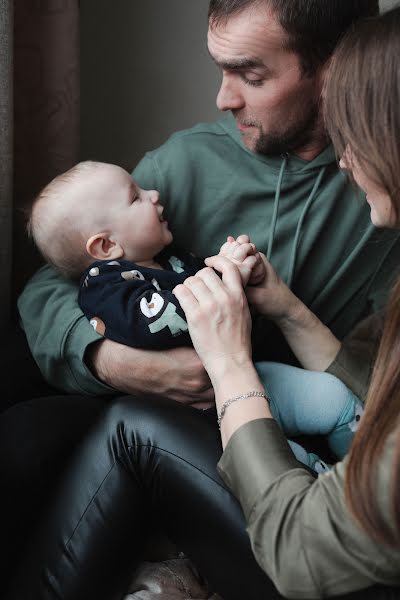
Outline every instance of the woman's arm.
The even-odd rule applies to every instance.
[[[258,312],[274,321],[281,330],[294,353],[304,368],[319,371],[325,371],[335,358],[341,348],[341,343],[333,334],[303,302],[294,294],[277,274],[265,256],[260,254],[265,266],[266,274],[262,282],[256,286],[249,286],[246,291],[249,302],[256,308]],[[213,258],[205,263],[212,267]]]
[[[228,258],[216,256],[213,261],[213,267],[222,272],[222,281],[211,268],[206,268],[198,272],[196,276],[188,278],[183,284],[176,287],[174,291],[186,315],[193,344],[209,375],[214,389],[217,408],[219,415],[224,403],[230,398],[252,391],[263,392],[264,388],[253,365],[250,337],[251,321],[249,309],[238,269]],[[222,440],[224,448],[233,433],[247,421],[264,417],[273,418],[265,398],[254,396],[231,403],[221,423]]]
[[[347,463],[339,463],[328,473],[315,478],[303,468],[296,467],[285,449],[286,441],[274,421],[261,419],[247,424],[237,431],[231,439],[218,465],[220,474],[242,505],[254,554],[261,567],[272,579],[280,592],[287,598],[323,598],[344,594],[376,584],[400,585],[400,549],[375,542],[363,531],[349,511],[344,498],[344,483]],[[386,446],[378,467],[376,485],[385,521],[390,524],[392,514],[388,499],[394,447],[393,437]]]
[[[400,549],[384,547],[371,540],[358,525],[348,510],[344,498],[345,464],[340,463],[330,472],[316,480],[310,472],[297,462],[284,436],[271,416],[267,402],[259,396],[236,401],[229,406],[221,423],[221,433],[225,451],[219,465],[221,474],[242,504],[254,553],[258,562],[284,596],[295,598],[321,598],[360,589],[379,582],[395,585],[400,583],[399,561]],[[222,281],[209,269],[203,270],[175,290],[185,312],[193,342],[215,388],[218,412],[227,399],[252,390],[261,391],[262,387],[251,363],[250,335],[251,321],[238,273],[235,266],[219,256],[213,265],[223,273]],[[386,502],[391,473],[392,447],[387,447],[380,463],[377,486],[381,493],[385,518],[390,520],[390,510]]]

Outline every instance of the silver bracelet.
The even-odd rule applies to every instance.
[[[221,425],[221,422],[223,418],[228,407],[233,403],[237,401],[242,399],[246,399],[250,397],[263,397],[269,402],[267,395],[263,392],[254,390],[238,396],[230,398],[224,402],[221,408],[220,414],[218,415],[217,422],[220,429]]]

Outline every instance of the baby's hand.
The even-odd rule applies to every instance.
[[[243,286],[245,287],[247,284],[256,285],[264,279],[265,273],[265,266],[254,244],[250,242],[250,238],[244,234],[235,239],[233,236],[228,236],[227,241],[221,248],[219,254],[227,258],[237,265],[241,276]]]

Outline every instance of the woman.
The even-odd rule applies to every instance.
[[[313,481],[304,470],[299,470],[285,448],[282,435],[272,418],[268,403],[259,393],[264,392],[251,361],[249,313],[235,269],[214,256],[207,264],[223,272],[223,283],[210,271],[204,271],[177,289],[177,295],[187,315],[191,336],[213,384],[220,416],[222,441],[225,451],[220,464],[220,471],[225,481],[239,499],[244,510],[255,555],[260,565],[287,597],[325,597],[363,587],[374,581],[396,584],[400,583],[400,366],[400,280],[394,287],[387,310],[383,334],[366,403],[366,412],[346,462],[338,464],[330,474]],[[344,39],[333,58],[325,90],[325,110],[327,126],[343,167],[367,195],[371,210],[371,219],[375,226],[400,228],[400,69],[400,7],[374,20],[364,23]],[[276,320],[304,367],[324,370],[338,353],[340,343],[291,292],[267,264],[269,273],[264,284],[249,293],[258,310]],[[360,378],[360,371],[355,367],[351,378]]]
[[[251,553],[240,507],[220,480],[215,477],[213,465],[220,450],[218,434],[206,424],[211,414],[200,414],[181,405],[149,399],[116,402],[93,430],[60,494],[60,499],[41,539],[42,547],[35,546],[8,598],[109,599],[123,592],[130,569],[141,549],[144,532],[156,517],[177,544],[194,560],[213,588],[229,600],[290,597],[319,598],[360,590],[357,599],[391,597],[370,586],[375,583],[400,584],[400,516],[398,510],[399,447],[397,410],[400,376],[396,346],[400,318],[395,288],[363,420],[348,459],[317,479],[297,461],[270,412],[259,377],[251,361],[249,310],[236,269],[219,256],[208,262],[223,273],[222,280],[207,268],[175,290],[186,312],[193,340],[214,385],[224,451],[220,466],[222,475],[243,506],[254,554],[262,569],[258,567]],[[365,25],[344,41],[333,64],[327,88],[327,123],[340,153],[346,147],[345,165],[368,193],[372,216],[380,225],[397,223],[397,186],[384,169],[376,168],[376,148],[391,166],[388,172],[397,176],[400,165],[396,140],[400,138],[400,123],[396,115],[400,86],[397,63],[400,52],[400,8]],[[249,297],[258,308],[276,320],[306,367],[324,370],[335,357],[345,360],[347,349],[292,295],[266,262],[268,277]],[[370,65],[375,59],[380,79],[359,65]],[[382,154],[379,135],[394,147]],[[385,104],[380,98],[383,79],[388,87]],[[352,127],[364,113],[363,130]],[[150,416],[153,408],[157,410],[157,421]],[[350,377],[357,383],[357,367]],[[336,131],[340,127],[343,137],[338,140]],[[379,192],[370,187],[371,177]]]

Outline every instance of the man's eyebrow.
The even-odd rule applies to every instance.
[[[261,59],[253,58],[246,58],[229,61],[225,60],[219,60],[214,57],[210,54],[210,56],[214,63],[219,67],[224,70],[234,71],[237,70],[243,70],[253,68],[259,68],[261,67],[265,69],[267,68]]]

